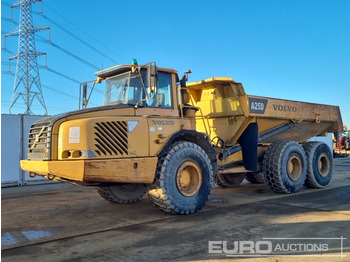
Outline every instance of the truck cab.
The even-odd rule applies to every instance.
[[[150,73],[152,67],[133,65],[122,65],[103,70],[96,73],[98,82],[105,80],[104,97],[103,105],[122,105],[125,107],[135,108],[135,114],[143,114],[143,109],[147,108],[159,115],[178,115],[178,101],[175,99],[177,96],[176,80],[178,79],[177,73],[174,69],[158,68],[153,69],[154,72]],[[157,109],[171,109],[158,111]]]
[[[51,179],[65,181],[80,184],[94,184],[109,182],[131,182],[148,183],[153,182],[155,166],[157,162],[157,155],[161,150],[167,140],[177,131],[191,127],[190,120],[180,117],[179,102],[177,98],[177,72],[171,69],[134,65],[120,65],[96,73],[97,80],[92,81],[96,84],[104,83],[104,97],[102,106],[90,108],[87,107],[88,97],[83,98],[84,109],[46,118],[33,124],[30,131],[29,138],[28,159],[21,162],[22,168],[29,171],[31,176],[41,175]],[[124,170],[129,169],[124,178],[113,171],[120,168]],[[107,167],[114,164],[113,170]]]

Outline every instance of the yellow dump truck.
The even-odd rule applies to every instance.
[[[343,127],[339,107],[246,95],[242,85],[231,78],[217,77],[187,84],[189,70],[180,80],[176,70],[158,67],[153,62],[143,65],[133,64],[116,66],[96,73],[97,79],[92,81],[94,89],[104,82],[104,101],[102,106],[91,108],[87,107],[90,96],[87,92],[87,84],[83,83],[83,109],[43,119],[32,124],[29,135],[28,159],[21,161],[21,166],[32,177],[38,175],[54,180],[95,187],[100,195],[107,200],[117,203],[131,203],[139,200],[147,193],[154,204],[160,209],[168,213],[187,214],[200,210],[209,198],[214,182],[223,187],[236,187],[245,179],[253,183],[265,183],[273,190],[279,193],[296,193],[305,185],[322,189],[331,182],[333,165],[332,152],[328,146],[319,142],[306,142],[311,137],[325,135],[329,132],[336,132]]]

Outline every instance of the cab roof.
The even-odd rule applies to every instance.
[[[134,67],[138,67],[138,65],[117,65],[112,67],[96,72],[94,74],[103,79],[126,72],[131,71],[132,68]],[[177,73],[177,71],[173,69],[157,67],[157,70],[160,71],[171,73]],[[141,66],[141,68],[147,68],[147,66]]]

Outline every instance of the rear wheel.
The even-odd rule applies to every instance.
[[[108,186],[103,186],[97,187],[97,190],[100,195],[105,199],[111,202],[122,204],[127,203],[131,203],[136,202],[142,198],[146,193],[147,189],[146,185],[142,184],[116,184],[118,185]]]
[[[319,142],[308,142],[303,145],[307,158],[307,162],[308,168],[306,182],[305,184],[310,187],[319,188],[323,188],[327,186],[330,182],[332,177],[333,171],[333,162],[332,153],[329,147],[325,143]]]
[[[188,142],[177,142],[171,146],[165,154],[159,157],[155,182],[152,188],[148,193],[151,200],[159,209],[168,213],[179,214],[188,214],[193,213],[201,209],[207,201],[211,192],[213,184],[213,171],[211,162],[204,150],[194,143]]]
[[[276,192],[281,193],[294,193],[299,191],[303,186],[305,182],[307,170],[307,166],[305,153],[303,149],[297,142],[289,141],[278,141],[270,145],[266,151],[263,162],[263,171],[265,175],[265,180],[267,184],[270,188]]]
[[[245,173],[224,173],[222,174],[218,173],[216,177],[216,184],[222,187],[230,188],[237,187],[241,184],[245,177]]]

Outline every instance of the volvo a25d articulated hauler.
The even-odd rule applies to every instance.
[[[337,132],[342,126],[342,122],[339,107],[246,95],[242,85],[231,78],[216,77],[197,82],[186,83],[189,71],[180,79],[174,69],[159,68],[152,62],[141,66],[136,64],[116,66],[96,73],[97,79],[92,81],[93,88],[99,88],[97,84],[104,82],[104,105],[88,109],[87,105],[91,94],[87,92],[87,83],[82,84],[83,109],[43,119],[32,124],[29,135],[28,160],[21,161],[21,166],[32,177],[38,175],[54,180],[95,187],[100,195],[107,200],[117,203],[131,203],[139,200],[147,193],[154,204],[160,209],[168,213],[187,214],[200,210],[209,198],[214,182],[223,187],[236,187],[245,179],[253,183],[265,183],[274,191],[280,193],[296,193],[305,185],[322,189],[331,182],[333,165],[332,152],[328,145],[318,142],[306,142],[311,137],[325,135],[329,132]]]

